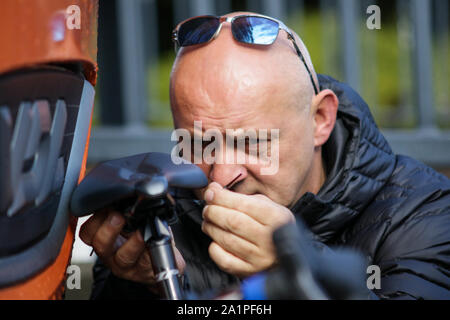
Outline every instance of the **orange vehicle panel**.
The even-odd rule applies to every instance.
[[[64,63],[81,62],[86,79],[95,85],[97,72],[97,26],[98,0],[1,0],[0,7],[0,73],[36,65],[50,63]],[[72,11],[67,9],[74,4],[79,7],[79,28],[68,27],[67,21],[73,21]]]
[[[80,63],[83,68],[83,72],[87,80],[95,87],[97,76],[97,34],[98,0],[0,0],[0,75],[5,73],[46,64]],[[64,291],[67,265],[70,261],[77,219],[71,217],[59,255],[54,261],[38,274],[23,282],[12,286],[0,289],[0,300],[7,299],[60,299]],[[75,4],[79,9],[79,27],[72,28],[68,26],[67,21],[71,19],[73,11],[67,9]],[[89,139],[88,134],[78,182],[83,179],[85,172]]]

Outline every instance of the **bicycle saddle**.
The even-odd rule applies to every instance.
[[[206,177],[200,168],[184,160],[181,164],[174,164],[170,154],[151,152],[108,161],[101,163],[91,170],[73,192],[70,205],[72,214],[77,217],[85,216],[119,201],[128,198],[144,193],[148,197],[158,198],[166,195],[170,187],[175,187],[189,189],[193,189],[205,187],[208,182]]]

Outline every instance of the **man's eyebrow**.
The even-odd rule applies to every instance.
[[[224,135],[225,135],[227,129],[222,129],[217,127],[207,128],[202,127],[201,130],[202,128],[201,133],[199,130],[191,129],[193,128],[185,129],[192,135],[190,136],[194,136],[195,132],[198,135],[200,135],[200,132],[203,136],[207,131],[211,131],[212,130],[217,132],[218,131]],[[234,130],[233,128],[232,130]]]
[[[241,137],[245,136],[246,137],[254,135],[249,132],[257,133],[256,134],[256,136],[258,137],[262,136],[259,134],[263,131],[266,131],[266,136],[269,137],[271,136],[271,130],[273,129],[261,128],[257,129],[253,128],[241,129],[243,128],[240,128],[236,129],[226,129],[231,131],[230,133],[235,137]]]
[[[229,137],[230,139],[231,137],[235,140],[241,139],[245,137],[247,139],[252,138],[255,136],[247,131],[251,131],[250,130],[256,133],[256,140],[272,140],[272,129],[240,129],[242,128],[235,129],[227,128],[227,129],[215,128],[211,128],[207,129],[203,128],[201,132],[197,131],[199,130],[185,129],[190,132],[191,140],[195,140],[195,138],[200,138],[204,139],[205,133],[209,130],[213,130],[218,131],[222,134],[223,138]],[[265,130],[267,134],[263,136],[260,135],[260,130]],[[210,137],[214,138],[214,134]],[[229,131],[227,135],[227,130]],[[278,130],[280,129],[275,129]]]
[[[201,133],[197,131],[197,134],[194,134],[194,132],[188,132],[190,133],[191,141],[194,141],[195,139],[208,140],[208,141],[214,139],[215,139],[215,135],[211,135],[206,139],[205,135],[205,131],[202,131]],[[222,132],[222,130],[219,130],[222,136],[225,138],[225,132]]]
[[[264,140],[271,140],[271,133],[269,130],[266,135],[262,136],[259,133],[258,135],[258,130],[256,136],[251,135],[247,134],[239,135],[234,135],[234,140],[237,140],[245,138],[246,140],[249,139],[254,139],[259,141]]]

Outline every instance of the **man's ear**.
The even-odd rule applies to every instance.
[[[319,147],[323,145],[328,139],[334,127],[336,120],[337,113],[339,102],[337,97],[332,90],[327,89],[318,93],[312,100],[312,111],[314,112],[313,116],[315,128],[314,129],[314,143],[315,147]]]

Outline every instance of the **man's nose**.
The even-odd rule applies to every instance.
[[[213,164],[209,173],[209,178],[211,182],[215,182],[219,183],[223,187],[227,186],[231,182],[233,182],[233,185],[245,179],[248,175],[247,171],[244,166],[233,164]]]

